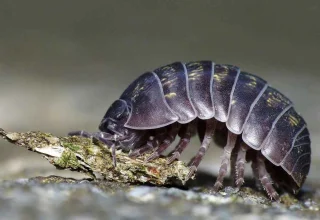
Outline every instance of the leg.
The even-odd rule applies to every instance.
[[[232,151],[235,146],[237,138],[237,135],[232,133],[233,132],[228,131],[228,137],[227,144],[224,148],[224,152],[222,156],[222,160],[218,175],[217,179],[214,185],[213,191],[217,192],[223,185],[223,180],[227,172],[228,166],[230,162],[230,159]]]
[[[255,180],[255,184],[258,190],[261,190],[259,191],[263,190],[263,188],[259,179],[258,166],[257,167],[256,155],[255,158],[252,158],[251,169],[252,167],[253,175]]]
[[[181,135],[181,136],[180,140],[178,144],[175,148],[173,152],[169,153],[171,154],[171,157],[168,158],[167,163],[168,164],[172,163],[175,160],[180,158],[181,154],[183,151],[188,145],[193,134],[194,134],[196,126],[196,122],[194,121],[186,125],[186,129],[185,130]]]
[[[163,151],[164,152],[170,146],[175,139],[178,133],[180,126],[180,125],[176,123],[170,127],[170,129],[163,142],[146,160],[146,162],[148,162],[159,157]]]
[[[206,120],[206,128],[203,140],[200,148],[198,152],[192,160],[191,162],[190,160],[190,167],[189,165],[190,170],[186,178],[186,181],[196,172],[197,168],[198,167],[210,144],[211,143],[213,134],[215,130],[216,124],[217,121],[213,118],[212,119]]]
[[[232,180],[232,181],[236,181],[236,165],[237,155],[237,151],[239,151],[239,146],[236,145],[234,150],[232,152],[230,158],[230,176]]]
[[[131,158],[135,158],[141,155],[150,151],[151,151],[159,146],[163,139],[166,133],[164,130],[160,129],[157,131],[159,132],[154,135],[156,136],[150,136],[149,139],[146,144],[141,147],[130,152],[128,155]]]
[[[246,159],[246,153],[249,148],[244,142],[242,142],[239,149],[237,153],[237,156],[235,170],[236,180],[235,182],[237,187],[239,188],[243,185],[244,181],[244,174]]]
[[[263,187],[266,191],[269,197],[272,199],[278,200],[279,199],[279,195],[278,194],[272,185],[272,180],[266,169],[265,160],[266,160],[263,155],[259,152],[258,151],[256,161],[257,170],[259,177],[259,179]]]

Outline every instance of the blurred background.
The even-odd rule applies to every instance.
[[[320,74],[319,70],[320,34],[320,2],[316,0],[303,1],[295,0],[280,1],[230,0],[186,0],[182,1],[154,0],[90,0],[47,1],[43,0],[0,0],[0,127],[10,131],[42,130],[57,135],[66,135],[68,131],[83,129],[89,131],[96,131],[100,120],[111,103],[116,99],[132,80],[144,72],[175,61],[212,60],[218,63],[227,63],[237,65],[247,71],[263,77],[295,102],[296,109],[303,115],[309,126],[313,142],[312,167],[308,181],[320,179],[319,171],[320,165]],[[0,178],[9,178],[24,171],[26,176],[40,169],[48,174],[73,175],[65,172],[58,171],[39,156],[0,140]],[[217,172],[222,150],[211,147],[201,168],[213,173]],[[187,161],[198,149],[198,141],[195,137],[193,145],[184,156]]]

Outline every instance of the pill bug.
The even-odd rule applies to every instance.
[[[69,135],[79,135],[97,138],[112,148],[114,162],[116,166],[115,153],[116,149],[120,148],[129,152],[130,157],[135,158],[147,152],[153,151],[146,161],[149,161],[159,157],[173,142],[178,135],[181,139],[168,157],[168,164],[179,158],[181,154],[188,145],[192,136],[199,134],[201,145],[196,155],[190,161],[190,172],[186,179],[191,177],[196,171],[212,140],[223,139],[224,151],[220,168],[213,190],[218,191],[223,185],[223,180],[230,164],[234,164],[235,183],[239,188],[244,182],[244,171],[246,162],[251,162],[254,175],[259,181],[271,199],[278,199],[279,196],[275,188],[282,187],[296,194],[303,184],[310,169],[311,155],[311,143],[306,123],[302,117],[296,112],[291,101],[280,92],[268,85],[266,81],[255,75],[242,71],[237,66],[217,64],[211,61],[187,62],[189,63],[176,62],[143,74],[130,84],[118,100],[114,101],[104,116],[99,126],[100,131],[92,134],[85,131],[70,132]]]

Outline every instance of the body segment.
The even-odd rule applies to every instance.
[[[253,108],[244,127],[242,135],[243,140],[251,147],[258,150],[262,148],[261,147],[263,142],[267,136],[279,119],[292,105],[291,101],[286,97],[282,94],[273,88],[269,86],[263,93],[261,97],[257,101],[253,107]]]
[[[172,111],[165,99],[163,92],[162,86],[158,77],[154,73],[148,72],[142,75],[129,86],[120,97],[120,99],[125,100],[127,104],[131,109],[131,113],[129,118],[125,125],[125,127],[136,129],[150,129],[162,127],[172,123],[178,120],[178,116]]]
[[[187,72],[189,89],[190,93],[190,99],[193,104],[195,108],[197,113],[197,117],[201,119],[209,119],[214,117],[215,111],[213,106],[212,95],[212,90],[213,76],[214,68],[213,70],[214,64],[210,61],[200,61],[198,62],[190,62],[185,64]]]
[[[169,106],[175,114],[179,117],[178,122],[183,124],[189,122],[197,117],[192,101],[191,103],[189,88],[189,83],[186,66],[182,62],[177,62],[154,70],[154,73],[156,73],[160,81],[162,86],[165,99]]]
[[[260,99],[261,95],[265,90],[267,85],[266,81],[256,76],[249,74],[245,72],[241,72],[236,82],[234,91],[231,98],[230,104],[230,108],[228,114],[228,120],[226,124],[229,130],[236,134],[242,134],[243,127],[246,122],[247,117],[250,116],[251,106],[254,107],[256,102]]]

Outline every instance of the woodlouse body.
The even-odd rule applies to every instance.
[[[270,197],[277,198],[278,196],[272,185],[272,182],[290,188],[293,192],[297,192],[304,182],[310,167],[311,143],[308,130],[305,121],[295,110],[291,101],[281,93],[268,85],[266,81],[257,76],[241,71],[237,66],[215,64],[210,61],[199,61],[186,63],[176,62],[159,68],[151,72],[144,73],[128,86],[119,99],[115,101],[106,113],[99,127],[100,131],[92,135],[110,145],[131,151],[129,156],[136,157],[150,150],[154,150],[149,160],[156,158],[173,142],[176,136],[180,135],[180,141],[169,159],[169,163],[178,158],[189,142],[191,137],[198,132],[202,143],[198,153],[190,163],[190,176],[195,172],[211,141],[211,136],[219,135],[224,132],[228,136],[218,177],[214,189],[218,190],[221,186],[230,161],[235,160],[236,184],[240,187],[243,183],[244,163],[251,160],[254,173],[260,180]],[[88,133],[80,132],[72,134],[88,135]],[[230,157],[233,152],[237,153],[235,157]]]

